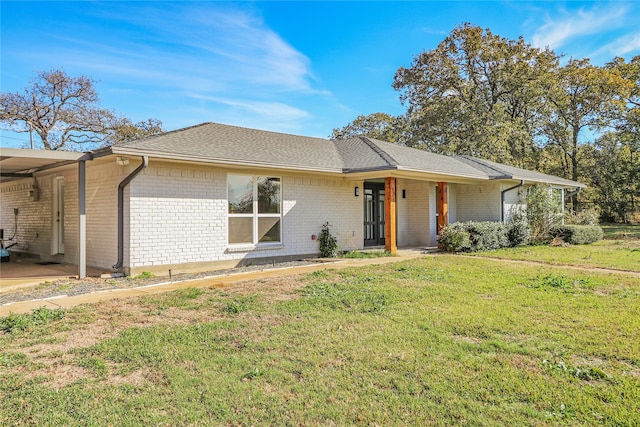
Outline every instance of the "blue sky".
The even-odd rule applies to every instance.
[[[1,92],[21,91],[38,70],[62,69],[72,76],[85,75],[95,78],[102,105],[138,121],[153,117],[161,120],[168,131],[208,121],[318,137],[328,137],[333,128],[344,126],[359,115],[380,112],[399,114],[404,111],[397,92],[391,88],[394,74],[400,66],[409,66],[414,55],[434,48],[458,24],[467,22],[491,29],[494,34],[514,39],[521,35],[534,46],[548,46],[567,57],[588,58],[600,65],[619,55],[628,59],[640,53],[640,2],[525,2],[443,2],[263,2],[111,1],[33,2],[1,0],[0,83]],[[28,135],[2,132],[0,146],[27,147]]]

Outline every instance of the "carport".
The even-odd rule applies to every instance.
[[[77,163],[78,193],[78,257],[77,261],[78,277],[83,278],[87,276],[86,257],[86,207],[85,203],[86,181],[86,161],[92,159],[91,153],[78,152],[56,151],[4,148],[0,147],[0,183],[34,177],[36,173],[58,167]]]

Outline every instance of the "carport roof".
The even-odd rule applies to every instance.
[[[0,147],[0,181],[4,182],[33,176],[35,172],[69,164],[82,160],[91,160],[91,154],[82,152],[54,151],[25,149],[5,148]]]

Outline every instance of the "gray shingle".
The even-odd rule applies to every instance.
[[[363,137],[337,141],[260,130],[213,123],[198,125],[114,146],[110,150],[116,154],[145,154],[158,157],[184,159],[198,161],[322,171],[349,173],[381,170],[406,170],[485,180],[490,179],[514,179],[570,186],[584,186],[578,183],[561,178],[467,156],[446,156]]]
[[[574,181],[555,176],[545,174],[538,172],[481,159],[468,156],[457,156],[455,157],[462,161],[471,164],[478,168],[484,168],[496,171],[498,174],[503,173],[504,175],[514,179],[544,183],[567,186],[572,186],[585,188],[585,185]]]
[[[392,158],[399,169],[407,169],[425,172],[483,179],[487,179],[491,177],[484,172],[467,164],[461,162],[453,157],[441,155],[418,149],[407,147],[369,138],[369,141]]]
[[[216,161],[233,164],[252,164],[309,169],[342,171],[342,158],[332,141],[319,138],[306,137],[212,123],[205,123],[200,125],[165,133],[147,138],[118,145],[113,147],[113,152],[135,151],[185,157],[207,161]]]

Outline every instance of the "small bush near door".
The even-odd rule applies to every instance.
[[[337,240],[330,232],[329,228],[329,224],[327,221],[323,226],[318,239],[320,246],[320,253],[322,257],[327,258],[337,257]]]

